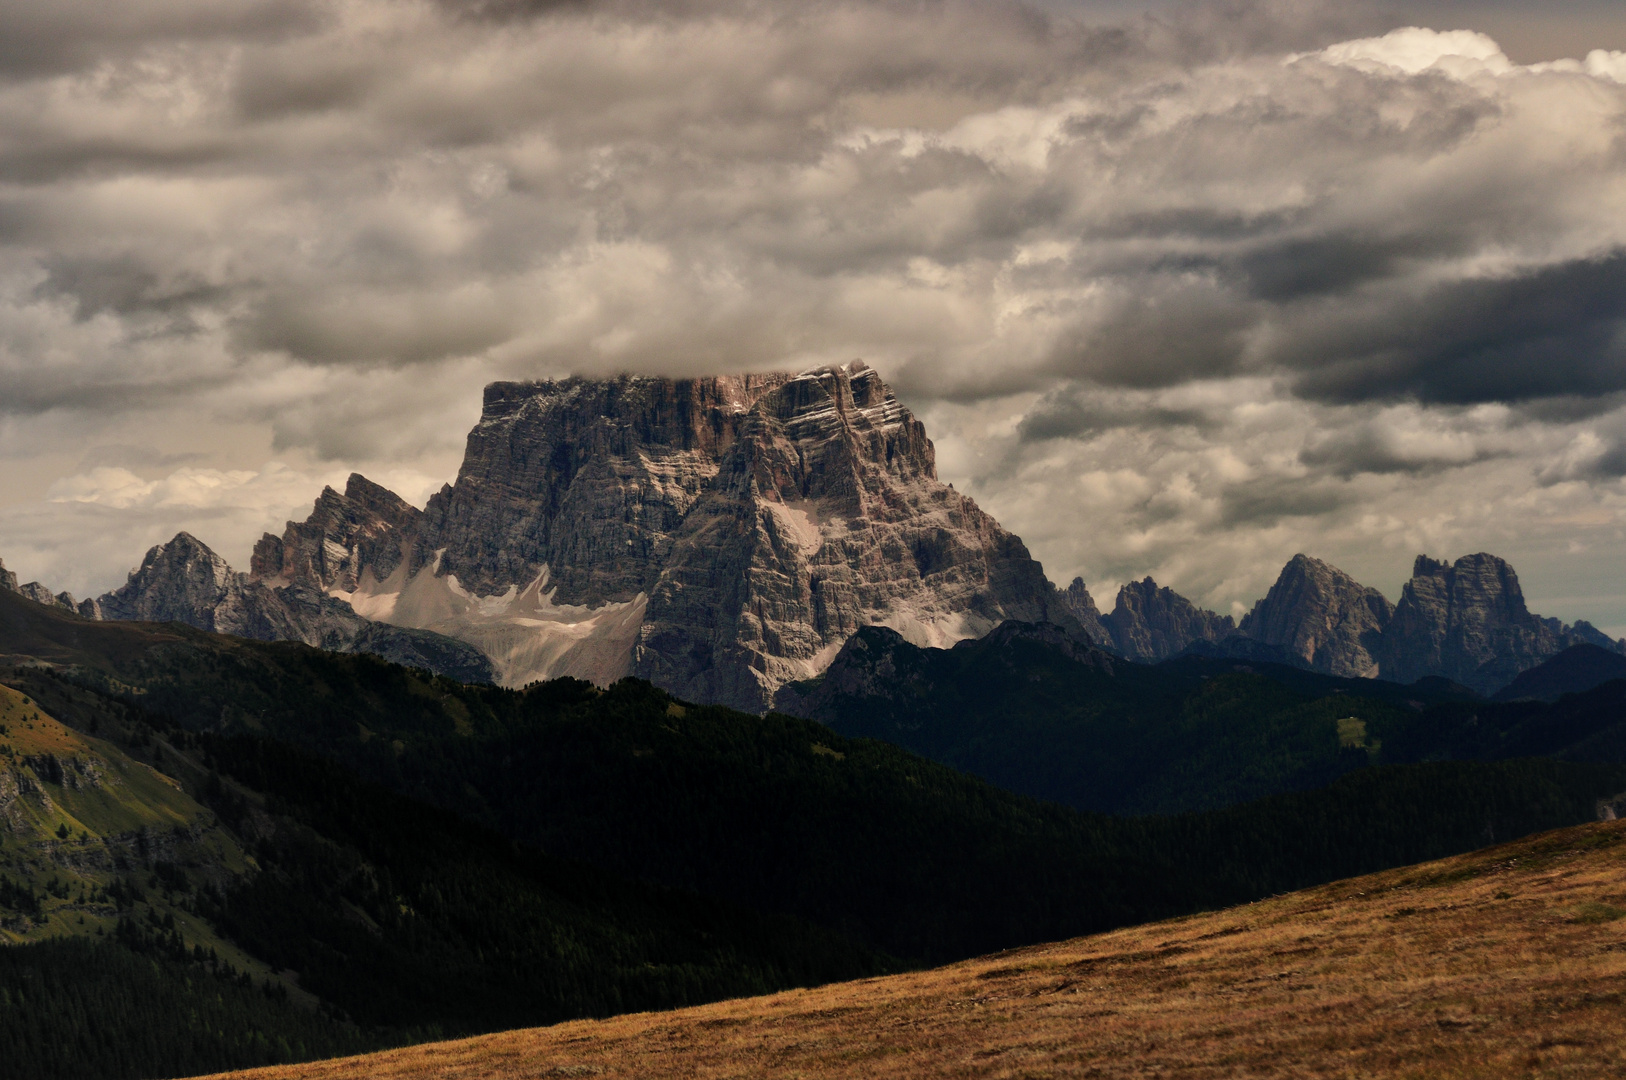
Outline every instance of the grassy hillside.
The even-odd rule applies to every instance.
[[[414,1080],[455,1075],[508,1078],[544,1076],[826,1077],[1013,1076],[1032,1077],[1261,1076],[1330,1077],[1600,1077],[1626,1074],[1626,1050],[1619,1038],[1626,1000],[1626,823],[1608,823],[1557,832],[1458,858],[1342,882],[1227,910],[990,956],[949,967],[668,1013],[579,1022],[301,1067],[232,1075],[257,1080]]]
[[[233,836],[173,778],[129,756],[115,744],[69,729],[22,691],[0,684],[0,893],[0,941],[17,943],[69,936],[104,936],[116,930],[122,914],[134,910],[132,896],[142,893],[141,910],[149,923],[178,924],[187,938],[241,963],[246,959],[191,913],[171,901],[169,887],[145,896],[154,868],[162,862],[170,883],[218,886],[246,872],[250,863]]]

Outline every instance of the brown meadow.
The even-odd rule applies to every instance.
[[[1447,860],[1353,879],[1240,907],[988,956],[942,968],[668,1012],[635,1014],[406,1048],[362,1057],[224,1075],[258,1080],[629,1078],[1010,1077],[1626,1077],[1626,820],[1567,829]]]

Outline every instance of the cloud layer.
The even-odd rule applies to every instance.
[[[1271,3],[1218,5],[1114,23],[1015,2],[610,3],[477,0],[144,0],[115,6],[23,0],[0,16],[0,456],[20,476],[0,538],[7,564],[84,588],[112,585],[153,531],[190,523],[240,561],[253,532],[315,497],[291,488],[354,468],[394,470],[410,488],[450,474],[488,378],[634,370],[681,374],[869,359],[940,432],[945,471],[1028,539],[1053,574],[1107,585],[1149,572],[1222,608],[1257,597],[1286,556],[1309,549],[1389,588],[1415,552],[1493,548],[1518,559],[1535,596],[1564,597],[1577,568],[1619,553],[1626,424],[1626,54],[1599,49],[1572,60],[1519,66],[1483,33],[1396,27],[1374,9]],[[166,497],[208,486],[236,508],[215,536]],[[1559,614],[1626,626],[1626,597]]]

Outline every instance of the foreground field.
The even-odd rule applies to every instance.
[[[1199,1077],[1264,1076],[1389,1077],[1626,1076],[1626,821],[1563,830],[1466,856],[1346,881],[1229,910],[991,956],[934,970],[656,1014],[639,1014],[421,1046],[364,1057],[231,1074],[261,1080],[380,1078],[470,1080],[558,1077]]]

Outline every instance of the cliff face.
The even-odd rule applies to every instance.
[[[721,454],[716,475],[673,533],[670,553],[653,588],[634,660],[634,671],[680,694],[761,709],[781,684],[818,673],[861,626],[890,626],[917,645],[942,646],[986,633],[1005,619],[1074,621],[1054,602],[1054,590],[1020,541],[964,496],[936,480],[934,449],[924,430],[874,372],[860,366],[806,373],[765,390],[742,419],[732,444]]]
[[[14,592],[20,592],[19,580],[16,574],[6,569],[4,563],[0,560],[0,590]]]
[[[1094,600],[1081,577],[1075,577],[1066,590],[1058,590],[1056,598],[1061,607],[1075,618],[1096,645],[1111,648],[1115,647],[1113,638]]]
[[[1498,557],[1483,553],[1464,556],[1449,565],[1420,555],[1383,638],[1380,665],[1382,677],[1407,683],[1425,675],[1441,675],[1486,694],[1495,691],[1521,673],[1582,640],[1556,620],[1544,620],[1528,611],[1514,568]]]
[[[78,606],[79,613],[91,618],[183,623],[203,630],[260,640],[291,640],[334,651],[368,653],[395,662],[426,668],[466,681],[493,682],[494,674],[487,658],[470,645],[420,630],[375,625],[355,612],[349,603],[301,580],[277,586],[234,572],[224,559],[184,531],[167,543],[152,548],[124,586]]]
[[[778,374],[677,380],[625,376],[610,380],[569,379],[557,382],[493,384],[486,389],[481,420],[468,436],[465,458],[456,480],[430,499],[415,538],[410,575],[432,565],[438,575],[455,575],[462,587],[485,597],[534,580],[546,566],[555,604],[589,606],[630,601],[653,586],[685,516],[707,488],[761,395],[793,378]]]
[[[309,518],[303,523],[289,522],[281,538],[266,533],[252,553],[250,576],[255,580],[278,584],[305,582],[328,592],[354,593],[364,567],[386,577],[402,562],[401,531],[413,525],[422,513],[390,491],[357,474],[352,474],[342,495],[329,487],[322,491]]]
[[[1529,613],[1514,569],[1501,558],[1482,553],[1462,557],[1450,565],[1421,555],[1397,605],[1332,566],[1299,554],[1285,566],[1275,585],[1242,622],[1242,633],[1282,649],[1320,672],[1353,677],[1379,677],[1407,684],[1425,676],[1440,676],[1487,694],[1509,684],[1516,676],[1575,644],[1590,643],[1617,653],[1626,652],[1626,642],[1615,641],[1584,622],[1570,626]]]
[[[816,371],[676,380],[637,377],[491,385],[456,481],[431,498],[421,516],[389,501],[356,476],[342,496],[326,491],[310,519],[260,543],[252,576],[281,587],[301,582],[344,599],[366,618],[453,635],[484,650],[508,685],[567,674],[603,682],[634,672],[688,698],[762,710],[782,683],[820,672],[850,635],[863,626],[887,624],[921,645],[943,645],[985,633],[1006,618],[1061,621],[1078,628],[1023,545],[970,500],[936,480],[934,450],[922,427],[870,368],[859,363]]]
[[[1344,677],[1376,677],[1379,672],[1379,655],[1384,632],[1395,608],[1378,590],[1362,585],[1343,571],[1301,553],[1288,562],[1268,593],[1241,622],[1241,633],[1278,648],[1308,664],[1312,669]]]
[[[1117,650],[1126,657],[1144,662],[1158,662],[1177,654],[1196,642],[1220,642],[1236,632],[1232,618],[1199,608],[1190,601],[1169,589],[1158,587],[1151,577],[1128,583],[1121,588],[1113,611],[1102,619]]]

